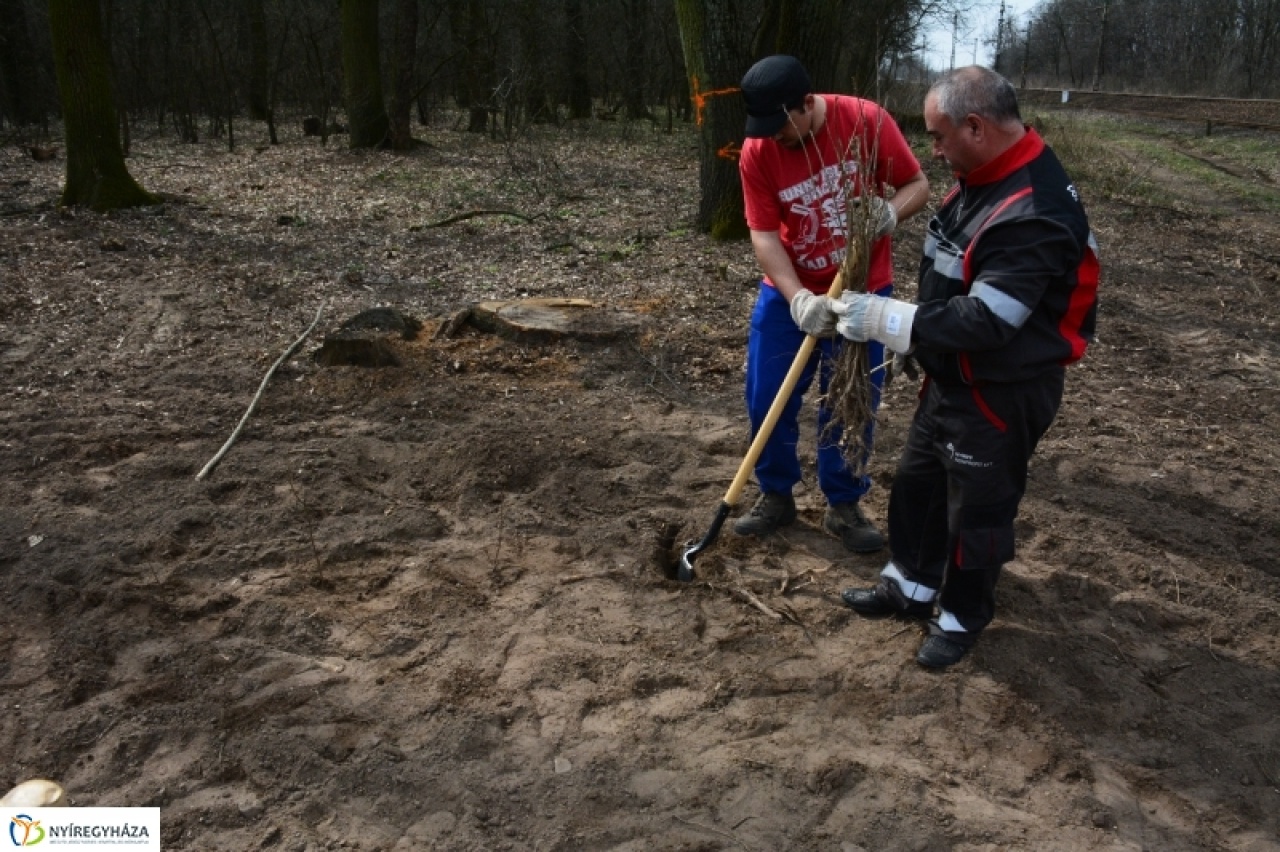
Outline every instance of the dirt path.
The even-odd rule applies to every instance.
[[[852,557],[820,529],[822,500],[808,484],[795,531],[761,546],[723,535],[690,586],[667,581],[654,566],[660,527],[679,523],[683,540],[704,531],[747,446],[739,383],[755,270],[746,245],[714,245],[688,231],[697,182],[690,139],[583,135],[523,148],[440,131],[412,158],[321,149],[298,138],[261,154],[142,143],[132,166],[145,185],[175,198],[161,210],[102,217],[53,210],[61,169],[0,151],[0,371],[0,567],[10,616],[0,621],[0,787],[35,775],[60,779],[77,805],[160,805],[166,850],[558,850],[1280,850],[1280,511],[1276,488],[1280,343],[1274,299],[1280,278],[1276,225],[1248,210],[1195,220],[1170,211],[1092,204],[1106,272],[1099,340],[1070,378],[1068,403],[1037,457],[997,620],[969,660],[940,677],[915,666],[916,627],[852,619],[837,593],[876,575],[884,556]],[[324,333],[366,307],[389,304],[424,321],[417,340],[395,343],[399,368],[318,367],[305,352],[279,371],[240,441],[206,481],[194,476],[226,439],[269,366],[325,304]],[[532,296],[601,299],[644,320],[638,332],[609,342],[513,343],[470,327],[440,338],[434,331],[469,303]],[[888,395],[869,510],[879,520],[914,393],[900,384]],[[913,221],[899,240],[900,278],[908,281],[922,225]],[[520,211],[434,229],[422,225],[479,208]]]

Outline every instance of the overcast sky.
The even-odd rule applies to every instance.
[[[933,69],[944,70],[951,66],[954,38],[954,61],[956,66],[975,64],[990,66],[993,58],[993,46],[987,41],[994,36],[1000,12],[1000,0],[978,0],[969,15],[961,15],[958,28],[953,28],[950,19],[927,28],[923,35],[925,41],[927,62]],[[1039,4],[1040,0],[1005,0],[1005,15],[1021,28],[1025,23],[1025,13]]]

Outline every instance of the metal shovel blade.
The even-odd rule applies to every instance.
[[[676,578],[682,582],[690,582],[694,576],[694,559],[715,541],[724,523],[742,491],[751,472],[776,424],[816,346],[817,338],[808,334],[801,344],[765,418],[757,429],[747,453],[740,465],[737,473],[728,489],[709,530],[701,541],[686,548],[676,564]],[[855,256],[851,253],[837,275],[828,293],[829,298],[838,298],[843,288],[843,279],[847,265]]]
[[[725,521],[728,517],[732,507],[728,502],[722,502],[708,531],[701,540],[686,547],[679,559],[676,566],[676,578],[681,582],[691,582],[694,578],[694,561],[698,555],[716,540]]]

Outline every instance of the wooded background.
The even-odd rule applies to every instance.
[[[323,141],[340,132],[351,147],[411,149],[413,126],[448,120],[469,131],[511,138],[536,125],[581,120],[639,121],[670,130],[677,121],[698,123],[702,199],[698,227],[722,238],[744,233],[734,154],[741,141],[743,110],[735,86],[754,59],[776,52],[802,56],[819,91],[851,92],[883,100],[897,114],[919,110],[920,93],[934,71],[923,63],[920,33],[932,23],[963,20],[975,10],[968,0],[486,0],[0,0],[0,127],[26,142],[48,140],[62,124],[68,167],[63,203],[105,209],[155,201],[129,177],[123,162],[135,133],[172,133],[187,142],[221,138],[232,149],[248,120],[256,143],[278,143],[277,114],[299,121]],[[1094,90],[1261,97],[1280,89],[1280,0],[1047,0],[1016,20],[1003,9],[989,40],[997,69],[1022,87],[1089,88]]]
[[[390,120],[430,122],[435,106],[448,103],[475,110],[472,129],[511,132],[526,122],[589,116],[689,121],[692,107],[675,0],[184,0],[100,0],[120,116],[126,127],[143,122],[174,130],[186,138],[233,133],[236,118],[264,120],[283,107],[328,119],[344,104],[343,38],[369,51],[373,64],[351,70],[353,78],[380,66]],[[994,31],[980,34],[995,51],[997,70],[1025,85],[1234,96],[1275,96],[1280,89],[1280,0],[1045,0],[1020,20],[1006,14]],[[922,71],[918,35],[929,21],[965,21],[971,5],[947,0],[864,0],[858,3],[711,0],[689,4],[722,16],[736,75],[753,59],[786,44],[809,63],[821,88],[872,93],[876,76],[901,77]],[[0,125],[38,125],[60,116],[47,0],[0,0]],[[708,90],[737,84],[733,77],[700,81]],[[805,17],[825,28],[805,31]]]
[[[1189,94],[1237,97],[1276,97],[1280,90],[1280,0],[1048,0],[1035,6],[1022,22],[1002,17],[996,30],[995,67],[1016,83],[1059,88],[1084,88],[1164,94]]]

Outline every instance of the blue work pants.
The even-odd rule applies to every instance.
[[[750,326],[745,394],[753,438],[766,417],[806,335],[794,323],[787,300],[773,286],[761,283]],[[760,489],[766,493],[790,494],[802,477],[797,448],[799,437],[799,414],[804,396],[817,374],[820,393],[824,398],[843,338],[819,339],[753,470]],[[829,505],[858,501],[871,487],[870,476],[853,476],[840,449],[840,429],[827,433],[833,412],[819,403],[817,415],[817,482]],[[885,355],[884,346],[873,341],[867,345],[872,368],[882,365]],[[871,373],[873,409],[878,409],[884,369]],[[869,454],[875,424],[867,424],[865,441]],[[884,288],[879,295],[889,295],[890,288]]]

